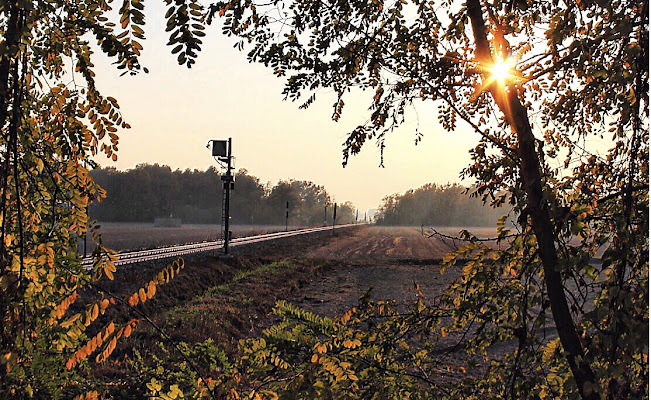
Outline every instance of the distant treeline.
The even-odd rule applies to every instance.
[[[465,194],[466,187],[456,184],[439,185],[435,184],[427,184],[415,190],[411,189],[403,194],[393,194],[384,198],[376,218],[377,224],[389,225],[418,226],[422,224],[426,226],[495,226],[498,218],[509,211],[505,208],[495,209],[483,204],[480,199]]]
[[[217,223],[221,222],[222,198],[222,183],[218,169],[212,167],[204,171],[186,169],[173,171],[168,166],[141,164],[132,169],[121,171],[111,168],[91,170],[91,175],[107,192],[106,199],[92,205],[89,211],[92,219],[109,222],[153,222],[156,217],[180,218],[183,223]],[[261,183],[257,177],[248,174],[246,170],[240,169],[236,175],[234,189],[231,193],[231,221],[235,224],[285,224],[285,213],[287,202],[289,202],[289,224],[307,226],[324,224],[324,208],[327,202],[327,222],[332,224],[332,199],[323,186],[307,181],[280,181],[274,186]],[[348,201],[337,207],[337,223],[349,223],[355,221],[354,206]]]

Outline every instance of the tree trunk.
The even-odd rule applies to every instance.
[[[19,39],[19,29],[18,24],[20,11],[13,3],[9,8],[9,16],[7,20],[7,24],[5,34],[5,39],[3,45],[5,53],[0,60],[0,128],[3,128],[7,122],[7,113],[9,102],[11,97],[9,92],[10,84],[10,69],[11,61],[13,56],[12,51],[14,51]]]
[[[491,93],[498,106],[503,113],[518,141],[518,153],[520,172],[520,179],[527,197],[527,209],[538,245],[538,250],[543,266],[544,276],[553,317],[566,358],[571,369],[581,397],[587,400],[599,400],[599,395],[591,388],[596,379],[590,365],[583,358],[585,354],[565,296],[562,278],[559,269],[559,261],[555,246],[555,235],[549,205],[543,194],[543,185],[540,162],[535,146],[535,141],[527,111],[520,101],[515,87],[496,88],[494,83],[491,87]],[[478,0],[467,0],[467,8],[475,39],[477,61],[486,66],[493,63],[480,4]]]

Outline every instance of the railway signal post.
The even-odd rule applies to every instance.
[[[288,226],[289,208],[289,201],[286,202],[285,215],[285,231],[288,231]]]
[[[230,229],[230,193],[234,188],[234,177],[232,173],[233,166],[232,163],[232,137],[227,140],[211,140],[208,145],[212,144],[212,154],[221,166],[226,168],[226,173],[220,177],[223,182],[222,209],[222,226],[223,248],[224,254],[228,256],[229,250],[229,243],[232,237]]]

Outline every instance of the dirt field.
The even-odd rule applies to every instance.
[[[444,275],[440,273],[439,263],[445,254],[453,248],[451,241],[445,242],[439,239],[423,236],[419,227],[385,227],[372,226],[357,230],[348,237],[332,241],[313,249],[304,256],[308,258],[335,261],[337,267],[311,281],[309,285],[302,289],[303,297],[298,296],[294,300],[298,305],[321,314],[332,315],[344,311],[356,303],[358,298],[372,288],[372,298],[376,300],[394,299],[403,305],[414,300],[416,294],[415,287],[416,282],[425,296],[431,298],[440,293],[458,274],[453,270],[448,270]],[[446,234],[454,235],[459,232],[454,228],[436,229]],[[488,229],[472,231],[475,235],[490,234]]]
[[[452,279],[453,274],[440,275],[438,264],[450,247],[439,240],[422,236],[419,228],[398,227],[394,228],[372,226],[357,230],[351,235],[340,240],[331,241],[308,252],[305,258],[335,261],[337,266],[325,274],[312,280],[293,301],[298,305],[321,314],[332,315],[344,311],[356,303],[358,298],[372,288],[372,298],[377,300],[396,299],[400,303],[411,302],[416,294],[414,284],[418,283],[426,296],[438,293]]]
[[[253,245],[233,247],[232,253],[236,259],[235,264],[225,263],[211,255],[199,254],[185,258],[191,272],[187,280],[192,281],[194,274],[199,274],[205,282],[197,286],[202,290],[223,282],[219,279],[205,281],[205,270],[217,270],[226,279],[238,271],[231,271],[234,265],[248,265],[252,268],[259,264],[271,263],[289,259],[300,260],[315,267],[296,277],[296,287],[263,302],[272,306],[277,299],[284,299],[322,315],[334,315],[344,311],[357,303],[358,298],[372,288],[372,298],[378,300],[394,299],[403,304],[413,301],[416,292],[413,284],[418,283],[426,297],[432,298],[439,294],[458,273],[452,269],[441,275],[439,264],[444,255],[453,248],[451,242],[423,236],[420,227],[390,227],[364,226],[334,233],[328,232],[265,242]],[[162,267],[162,261],[125,268],[123,280],[130,283],[142,281]],[[136,228],[129,234],[121,223],[115,230],[123,235],[122,240],[126,241],[143,228]],[[277,281],[257,282],[271,286],[295,284],[291,282],[283,282],[281,275]],[[199,296],[198,289],[192,288],[184,295],[184,299],[191,298],[193,290]],[[437,230],[452,235],[459,231],[455,228]],[[162,228],[170,234],[187,228]],[[490,235],[489,231],[485,229],[472,233]],[[170,241],[176,236],[171,235],[160,239]],[[151,235],[142,240],[153,240]],[[185,289],[174,290],[181,293]],[[253,298],[261,297],[256,293]],[[154,231],[160,228],[150,228]]]
[[[304,309],[328,316],[339,314],[356,305],[360,296],[372,288],[371,297],[376,300],[395,299],[401,308],[414,301],[416,296],[414,283],[418,283],[427,300],[432,299],[443,291],[459,272],[453,267],[441,275],[438,263],[451,246],[438,239],[423,237],[420,228],[392,228],[369,226],[361,226],[335,232],[326,231],[302,237],[293,237],[233,248],[231,257],[224,259],[208,254],[191,255],[185,258],[186,268],[169,284],[160,287],[155,298],[144,306],[143,311],[174,340],[195,343],[211,338],[222,345],[229,353],[236,350],[237,339],[258,334],[276,320],[270,313],[277,300],[286,300]],[[129,295],[164,266],[166,261],[155,261],[119,268],[115,281],[105,283],[105,288],[115,295]],[[130,352],[129,348],[148,348],[154,351],[162,340],[155,330],[143,324],[121,347],[117,355],[126,357]],[[443,382],[459,378],[455,365],[463,362],[458,353],[441,355],[441,363],[453,369],[441,370],[439,379]],[[108,376],[121,376],[126,373],[124,367],[117,363],[99,372]],[[441,344],[445,349],[456,340],[450,333]],[[142,393],[132,392],[136,399]]]

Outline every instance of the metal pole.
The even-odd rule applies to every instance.
[[[333,232],[334,233],[336,221],[337,209],[337,203],[334,203],[333,220],[332,230]]]
[[[85,258],[87,255],[87,241],[88,227],[88,223],[87,221],[86,229],[86,230],[83,237],[84,241],[83,240],[84,252],[83,257]],[[86,212],[87,220],[88,222],[90,220],[89,215],[89,208],[88,203],[86,207]]]
[[[327,194],[325,191],[325,187],[324,190],[324,222],[323,227],[327,226],[327,211],[328,201]]]
[[[225,210],[225,227],[224,250],[224,254],[228,254],[228,248],[231,234],[229,229],[230,221],[230,192],[232,179],[231,168],[232,170],[231,162],[232,154],[231,149],[231,145],[232,139],[230,138],[228,139],[227,162],[227,167],[226,174],[224,182],[226,192],[225,205],[224,212]]]
[[[88,223],[90,222],[89,209],[89,203],[87,203],[86,208],[86,217],[87,221],[83,239],[84,239],[83,245],[84,247],[84,252],[83,257],[85,258],[87,255],[87,241],[88,227],[89,229]],[[84,168],[87,168],[87,160],[84,160]],[[92,201],[92,197],[93,196],[89,197],[89,201]]]
[[[289,207],[289,201],[286,202],[285,223],[286,221],[285,231],[288,231],[288,225]]]

